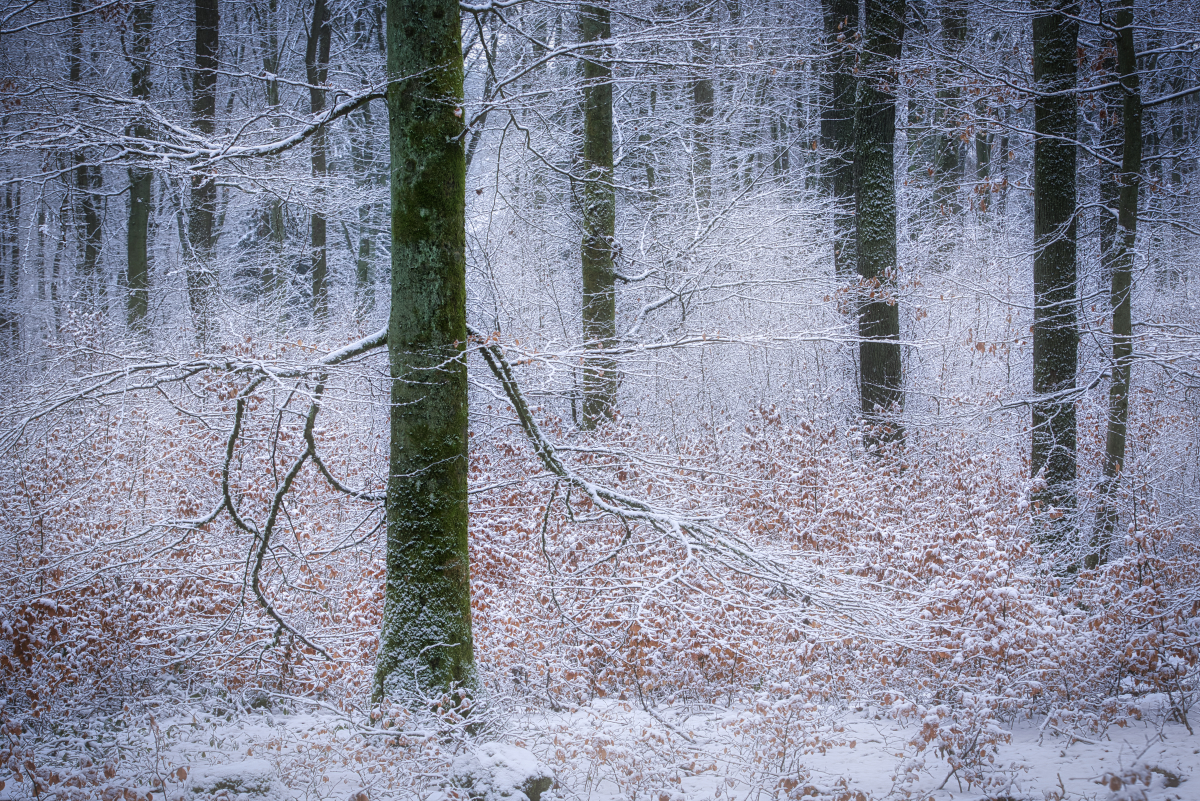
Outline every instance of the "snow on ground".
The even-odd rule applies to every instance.
[[[390,799],[523,801],[522,782],[543,769],[557,780],[542,801],[748,801],[802,797],[844,801],[880,799],[1010,799],[1046,801],[1200,801],[1200,738],[1158,713],[1126,727],[1070,736],[1041,720],[1023,722],[1005,732],[1012,738],[984,760],[985,788],[966,786],[941,754],[918,753],[911,743],[918,728],[867,708],[789,720],[765,720],[745,706],[661,705],[653,710],[625,701],[603,700],[554,712],[538,709],[493,709],[488,730],[473,738],[460,729],[446,729],[431,737],[386,734],[358,718],[292,698],[252,706],[229,700],[94,718],[39,734],[33,746],[40,776],[55,776],[35,794],[32,782],[9,779],[0,790],[0,801],[31,798],[269,801],[386,801]]]

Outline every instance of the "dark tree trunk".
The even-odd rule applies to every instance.
[[[826,103],[822,109],[820,128],[821,146],[826,156],[823,178],[833,211],[833,237],[835,275],[844,280],[852,277],[856,268],[854,223],[852,212],[854,192],[854,121],[856,78],[852,72],[855,60],[855,52],[852,38],[858,26],[858,0],[823,0],[823,11],[825,44],[828,53],[826,70]]]
[[[355,272],[356,314],[360,319],[369,316],[375,305],[374,278],[372,268],[375,257],[375,239],[378,227],[373,203],[365,202],[358,209],[359,225]],[[368,104],[352,120],[353,129],[352,150],[359,187],[366,189],[375,186],[378,179],[375,155],[373,118]]]
[[[934,218],[943,229],[957,221],[962,209],[959,195],[961,183],[965,174],[966,144],[958,130],[962,115],[962,91],[949,70],[942,70],[939,79],[937,118],[939,122],[937,155],[934,166],[936,183],[933,195]],[[967,34],[967,0],[944,0],[942,12],[942,36],[947,53],[953,58],[960,55],[965,45]],[[938,243],[940,249],[949,244],[949,235]]]
[[[210,175],[192,174],[188,213],[188,243],[191,250],[187,275],[189,302],[198,339],[202,346],[207,344],[212,312],[212,296],[216,289],[214,256],[216,233],[215,219],[217,188]],[[202,135],[211,136],[216,129],[216,95],[219,42],[219,13],[218,0],[195,0],[195,68],[192,78],[192,114],[195,127]]]
[[[127,230],[127,256],[126,279],[129,293],[127,301],[127,325],[138,336],[146,336],[149,301],[150,271],[148,247],[153,175],[151,170],[141,167],[134,167],[129,170],[130,186],[129,214]],[[149,102],[151,88],[149,59],[154,9],[153,2],[142,2],[135,5],[132,12],[131,75],[132,96],[144,102]],[[131,135],[148,139],[150,132],[146,125],[140,122],[131,127]]]
[[[1072,92],[1076,86],[1078,23],[1070,17],[1080,12],[1076,0],[1035,0],[1033,23],[1034,78],[1039,95],[1034,100],[1035,131],[1034,154],[1034,285],[1032,451],[1031,472],[1044,478],[1044,487],[1034,494],[1040,511],[1039,538],[1046,544],[1062,543],[1074,524],[1076,463],[1076,425],[1075,396],[1078,344],[1076,238],[1076,98]]]
[[[691,8],[697,25],[701,26],[700,35],[693,40],[692,47],[693,74],[690,81],[690,86],[693,111],[693,150],[692,165],[694,177],[695,202],[700,210],[706,211],[711,207],[712,185],[712,121],[714,113],[714,87],[711,71],[711,46],[707,37],[711,32],[713,20],[713,3],[706,3],[701,14],[694,2]]]
[[[88,164],[86,153],[78,152],[74,155],[77,223],[81,235],[82,255],[80,266],[81,299],[86,305],[95,300],[97,295],[103,296],[105,292],[104,278],[98,274],[102,239],[101,216],[96,194],[102,186],[102,174],[96,165]],[[78,87],[82,80],[83,49],[82,44],[82,22],[76,16],[71,22],[68,59],[69,81]],[[71,11],[77,14],[84,10],[82,0],[72,0]]]
[[[1113,19],[1116,29],[1117,70],[1121,80],[1123,142],[1118,194],[1118,231],[1112,246],[1110,302],[1112,312],[1112,379],[1110,387],[1104,471],[1092,553],[1088,556],[1088,566],[1093,567],[1106,560],[1118,519],[1115,493],[1125,461],[1129,397],[1133,351],[1131,303],[1132,280],[1142,162],[1142,112],[1139,76],[1137,70],[1133,23],[1133,0],[1121,0]]]
[[[285,213],[284,202],[278,195],[272,194],[267,201],[267,235],[271,254],[261,268],[261,286],[263,299],[274,308],[278,304],[281,312],[285,300],[282,296],[285,285],[283,261],[283,248],[285,240]],[[266,8],[266,22],[261,41],[263,71],[267,77],[264,83],[266,104],[273,113],[281,104],[278,77],[280,66],[280,48],[277,30],[279,9],[277,0],[268,0]]]
[[[21,186],[11,184],[5,188],[3,208],[0,217],[0,266],[4,267],[0,278],[0,354],[8,355],[15,354],[20,347],[18,306],[20,285],[20,266],[21,262],[20,241]],[[39,218],[39,237],[43,236],[41,231],[44,216]]]
[[[319,327],[328,317],[327,274],[327,221],[321,206],[325,194],[321,183],[328,171],[327,134],[323,126],[311,139],[311,172],[317,184],[313,197],[315,209],[311,216],[310,274],[312,291],[312,305],[314,321]],[[330,15],[324,0],[316,0],[305,55],[306,77],[309,86],[310,110],[314,115],[324,110],[326,97],[323,86],[327,80],[332,27]]]
[[[475,682],[471,620],[467,527],[467,415],[465,241],[465,163],[462,114],[463,78],[459,6],[455,0],[389,0],[387,10],[388,74],[413,77],[389,85],[392,219],[391,306],[388,341],[391,376],[391,452],[386,505],[387,565],[381,645],[375,676],[375,695],[417,704],[442,695],[454,684],[469,689]]]
[[[866,0],[865,44],[861,59],[854,124],[855,144],[855,200],[858,274],[861,282],[859,304],[860,362],[860,398],[863,417],[872,424],[885,425],[885,416],[899,412],[903,402],[901,352],[899,341],[899,306],[895,295],[897,283],[896,200],[894,169],[896,97],[896,68],[902,46],[905,4],[903,0]],[[902,432],[893,421],[883,439],[902,438]]]
[[[582,332],[586,347],[596,349],[613,347],[616,331],[615,308],[615,279],[613,253],[615,229],[615,195],[613,183],[612,73],[605,44],[610,36],[610,12],[606,4],[584,4],[580,10],[580,32],[584,42],[602,43],[600,47],[589,49],[584,66],[584,132],[581,167],[583,171],[582,310]],[[583,372],[582,428],[591,429],[615,412],[618,379],[615,360],[608,356],[588,357]]]

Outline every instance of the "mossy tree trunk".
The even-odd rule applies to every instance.
[[[1078,342],[1077,314],[1076,175],[1076,68],[1079,3],[1074,0],[1035,0],[1033,22],[1033,72],[1038,94],[1034,101],[1035,132],[1034,151],[1034,286],[1032,449],[1031,474],[1043,474],[1045,485],[1034,495],[1041,511],[1038,536],[1044,544],[1062,543],[1074,525],[1076,463],[1076,425],[1075,396]]]
[[[582,294],[582,332],[586,348],[605,349],[613,346],[616,334],[615,279],[613,252],[615,229],[615,195],[613,183],[612,73],[605,44],[611,35],[610,10],[606,4],[583,4],[578,15],[582,41],[600,45],[589,49],[583,66],[584,88],[584,138],[582,152],[583,187]],[[587,358],[583,372],[582,428],[593,429],[603,420],[611,418],[615,410],[618,381],[615,359],[598,354]]]
[[[216,229],[215,220],[217,188],[211,176],[192,174],[188,213],[188,242],[191,249],[187,274],[189,303],[198,339],[202,346],[207,344],[213,295],[217,285],[214,276],[214,265]],[[195,67],[192,77],[192,112],[194,125],[202,135],[211,136],[216,130],[216,96],[219,41],[219,0],[195,0]]]
[[[821,146],[826,155],[824,175],[825,189],[832,204],[834,261],[835,275],[844,280],[852,276],[856,268],[854,240],[854,222],[851,212],[854,194],[854,118],[856,79],[852,71],[855,64],[853,37],[858,25],[858,0],[824,0],[822,5],[825,43],[828,53],[826,57],[826,103],[822,109],[820,128]]]
[[[897,283],[896,200],[894,168],[897,63],[901,53],[904,26],[905,0],[866,0],[864,21],[865,41],[860,66],[854,124],[855,147],[854,171],[857,251],[856,256],[859,277],[860,397],[864,420],[882,425],[887,417],[899,411],[903,401],[901,350],[899,339],[899,310],[896,294]],[[893,421],[885,440],[903,437],[900,429]]]
[[[387,15],[391,173],[391,308],[388,337],[391,378],[391,451],[386,506],[387,541],[385,597],[380,651],[375,676],[375,695],[418,705],[456,685],[469,691],[474,682],[467,531],[467,396],[465,299],[465,159],[463,143],[463,77],[459,6],[455,0],[388,0]]]
[[[1112,314],[1112,379],[1110,387],[1104,471],[1094,535],[1093,550],[1086,561],[1091,568],[1105,561],[1118,520],[1115,492],[1125,461],[1133,346],[1131,304],[1132,280],[1142,162],[1142,107],[1133,30],[1133,0],[1122,0],[1115,13],[1117,68],[1121,83],[1123,143],[1121,172],[1118,178],[1118,231],[1113,243],[1110,295]]]
[[[126,277],[129,292],[126,311],[128,327],[139,336],[146,336],[149,304],[149,269],[148,244],[153,172],[140,166],[129,169],[130,187],[129,212],[127,231],[127,258]],[[154,9],[152,1],[135,4],[132,10],[132,31],[130,55],[132,96],[144,102],[149,102],[151,87],[149,58]],[[146,138],[151,133],[146,125],[140,122],[131,127],[132,136]]]

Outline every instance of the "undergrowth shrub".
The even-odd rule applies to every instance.
[[[742,710],[726,731],[779,794],[806,789],[803,756],[845,742],[832,720],[854,700],[912,723],[912,753],[937,755],[955,781],[988,790],[1003,788],[1008,768],[993,761],[1014,719],[1036,717],[1061,730],[1102,730],[1143,714],[1139,698],[1158,692],[1185,724],[1196,697],[1200,607],[1195,509],[1155,498],[1165,449],[1153,421],[1142,425],[1123,487],[1124,530],[1101,569],[1064,575],[1031,541],[1030,483],[1024,459],[1002,443],[985,449],[967,432],[912,432],[906,447],[876,445],[872,431],[767,406],[751,411],[741,429],[704,427],[668,438],[625,417],[598,435],[584,435],[545,415],[542,424],[577,474],[673,512],[680,520],[714,520],[760,562],[731,560],[688,539],[605,514],[567,483],[547,474],[500,407],[474,417],[470,451],[472,587],[477,656],[490,691],[540,709],[576,708],[603,697],[657,714],[667,706],[724,704]],[[45,734],[54,721],[173,682],[310,697],[344,709],[365,707],[377,648],[384,576],[380,503],[336,492],[310,464],[288,493],[256,581],[254,563],[262,539],[221,512],[225,447],[243,377],[211,369],[130,402],[78,405],[27,429],[4,457],[0,559],[0,676],[11,773],[29,736]],[[242,522],[261,525],[289,462],[302,450],[306,395],[271,385],[251,394],[227,479]],[[346,371],[333,382],[316,435],[323,462],[346,486],[379,493],[386,473],[384,379]],[[673,782],[638,771],[627,748],[598,737],[575,745],[615,782],[645,793]],[[230,357],[304,360],[306,349],[282,347],[265,355],[246,342],[229,348]],[[1143,414],[1178,427],[1178,405],[1144,398]]]

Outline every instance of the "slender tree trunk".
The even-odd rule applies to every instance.
[[[853,73],[855,54],[852,38],[858,26],[858,0],[823,0],[825,46],[828,50],[826,73],[827,87],[825,91],[828,99],[822,110],[820,126],[821,147],[826,155],[824,182],[833,210],[833,240],[835,276],[848,281],[856,269],[854,222],[852,212],[854,192],[854,118],[856,79]]]
[[[702,14],[697,14],[699,7],[693,2],[691,9],[702,29],[692,43],[693,74],[690,81],[690,86],[693,111],[692,164],[694,179],[695,202],[702,213],[707,212],[711,205],[712,187],[712,121],[714,114],[714,87],[711,71],[711,46],[707,38],[713,26],[713,3],[706,3]]]
[[[1092,553],[1088,555],[1087,565],[1092,568],[1106,560],[1118,519],[1115,494],[1125,460],[1133,347],[1131,305],[1132,279],[1142,161],[1142,112],[1139,77],[1137,69],[1133,22],[1133,0],[1121,0],[1113,20],[1118,30],[1116,40],[1117,68],[1121,83],[1123,136],[1121,173],[1119,177],[1118,230],[1114,243],[1110,293],[1110,303],[1113,317],[1112,364],[1104,469]]]
[[[613,346],[616,332],[613,246],[615,231],[615,195],[613,183],[612,73],[605,44],[610,36],[610,12],[607,4],[584,4],[580,10],[580,31],[584,42],[601,43],[601,47],[591,49],[583,66],[584,82],[583,198],[582,285],[582,333],[587,348],[608,348]],[[606,355],[587,358],[583,374],[582,428],[591,429],[614,414],[618,382],[615,360]]]
[[[102,299],[106,291],[103,279],[99,274],[102,237],[101,218],[96,193],[102,186],[102,174],[99,167],[88,163],[86,153],[79,152],[74,155],[77,223],[81,234],[82,258],[80,266],[81,298],[86,304],[92,302],[99,295]],[[71,22],[68,58],[69,81],[78,87],[82,80],[83,49],[82,48],[82,24],[77,16]],[[81,0],[71,0],[71,13],[80,13],[85,10]]]
[[[0,353],[15,354],[20,348],[19,304],[21,255],[20,246],[21,186],[11,184],[5,189],[3,213],[0,217],[0,263],[3,267],[3,273],[0,277]],[[42,232],[39,225],[39,237]]]
[[[961,138],[958,130],[962,114],[962,90],[955,82],[949,70],[941,70],[937,95],[938,143],[935,164],[935,187],[933,195],[934,218],[943,230],[957,221],[962,212],[962,205],[959,199],[960,188],[965,172],[966,142]],[[967,34],[967,0],[944,0],[942,11],[942,34],[945,48],[952,58],[958,56],[964,48]],[[938,244],[940,250],[951,244],[948,233]]]
[[[375,694],[415,704],[442,694],[455,684],[468,690],[475,682],[471,620],[467,528],[467,415],[465,241],[465,163],[462,114],[463,78],[459,7],[456,0],[389,0],[387,9],[388,75],[409,77],[389,85],[392,220],[391,305],[388,341],[392,385],[390,473],[386,500],[387,566],[381,645],[375,676]]]
[[[358,208],[359,227],[356,257],[355,285],[356,291],[356,314],[360,319],[369,316],[374,308],[374,279],[372,267],[375,256],[375,240],[378,225],[375,219],[374,204],[368,201]],[[373,120],[369,105],[353,118],[354,133],[352,147],[359,187],[367,190],[376,185],[377,178],[375,162]]]
[[[148,252],[149,222],[151,212],[153,172],[140,166],[129,169],[130,187],[129,214],[127,229],[127,259],[126,276],[129,293],[127,301],[127,325],[136,334],[143,337],[147,332],[147,318],[149,306],[150,269]],[[132,10],[131,84],[133,98],[149,102],[151,87],[149,58],[154,9],[154,2],[138,2]],[[140,122],[131,127],[132,136],[148,138],[150,134],[148,127]]]
[[[315,209],[311,216],[311,260],[312,304],[314,323],[321,325],[328,317],[327,274],[327,221],[321,206],[325,194],[321,183],[328,170],[327,135],[323,127],[313,136],[311,144],[311,172],[317,183],[313,198]],[[305,61],[310,100],[310,110],[314,115],[324,110],[326,91],[322,88],[327,79],[331,36],[331,18],[324,0],[316,0],[307,44]]]
[[[861,59],[854,124],[855,144],[855,198],[858,274],[861,281],[859,311],[860,355],[860,395],[863,417],[870,422],[884,426],[886,416],[898,412],[903,404],[901,350],[899,342],[899,309],[896,297],[897,277],[896,204],[894,165],[896,98],[896,68],[902,49],[905,0],[866,0],[865,45]],[[882,438],[890,440],[904,437],[894,420]]]
[[[366,319],[375,309],[375,284],[374,265],[377,247],[376,240],[380,227],[377,205],[369,200],[358,208],[359,225],[356,252],[355,286],[356,298],[355,308],[358,319]],[[370,104],[352,117],[352,148],[358,187],[369,192],[386,180],[386,164],[377,163],[374,121]],[[354,45],[366,54],[370,45],[367,15],[378,17],[381,2],[374,0],[365,8],[361,8],[354,22]],[[479,128],[472,136],[466,159],[466,168],[469,172],[473,149],[478,143],[483,123],[481,119]],[[484,97],[490,96],[493,76],[489,70],[485,80]],[[496,35],[494,34],[491,50],[495,52]]]
[[[217,287],[214,264],[216,231],[215,220],[217,189],[212,177],[196,173],[192,175],[188,214],[188,244],[191,251],[187,273],[189,302],[198,340],[203,347],[207,344],[211,322],[213,295]],[[216,95],[219,42],[219,13],[218,0],[195,0],[195,68],[192,78],[192,114],[195,127],[202,135],[211,136],[216,130]]]
[[[1034,100],[1035,131],[1034,156],[1034,283],[1032,448],[1031,473],[1044,479],[1044,487],[1034,494],[1041,511],[1039,538],[1046,544],[1061,544],[1074,525],[1076,463],[1076,422],[1075,397],[1078,339],[1077,319],[1076,208],[1076,97],[1071,93],[1076,87],[1078,23],[1071,18],[1080,12],[1077,0],[1035,0],[1033,23],[1034,78],[1039,95]]]
[[[272,194],[267,201],[267,232],[271,255],[262,266],[260,283],[263,298],[273,306],[278,305],[281,314],[287,305],[282,295],[285,286],[283,262],[283,253],[285,238],[285,215],[284,202],[278,195]],[[266,76],[265,85],[265,97],[268,108],[274,113],[281,104],[278,77],[280,66],[280,50],[278,32],[279,0],[268,0],[266,8],[266,20],[261,41],[263,71]]]

